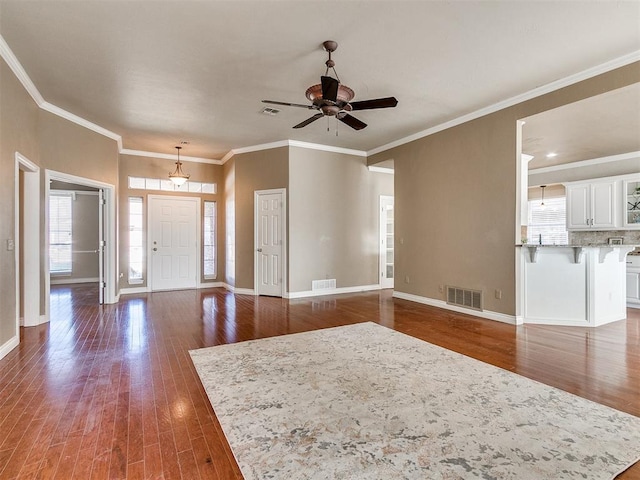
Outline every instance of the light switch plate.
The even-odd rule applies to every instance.
[[[7,250],[9,251],[13,251],[15,248],[15,241],[12,239],[7,239],[6,244]]]

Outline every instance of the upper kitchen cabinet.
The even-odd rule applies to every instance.
[[[618,182],[614,180],[604,181],[574,182],[565,184],[566,190],[567,212],[567,230],[586,230],[590,229],[607,230],[619,228],[620,224],[617,213],[617,200]]]
[[[640,174],[633,174],[620,176],[565,183],[567,212],[567,230],[612,230],[621,229],[625,230],[640,229]]]
[[[639,175],[623,180],[623,190],[624,196],[623,200],[624,210],[623,227],[626,229],[640,229],[640,175]]]

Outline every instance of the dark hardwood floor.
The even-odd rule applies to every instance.
[[[98,306],[96,288],[59,286],[51,291],[51,323],[22,330],[21,345],[0,361],[0,478],[115,479],[242,479],[226,441],[188,355],[190,349],[367,321],[372,321],[640,417],[640,310],[629,310],[629,319],[595,329],[539,326],[516,327],[392,298],[390,291],[322,297],[289,301],[266,297],[236,296],[221,289],[159,293],[122,297],[117,305]],[[619,477],[626,480],[640,478],[640,465],[636,465]]]

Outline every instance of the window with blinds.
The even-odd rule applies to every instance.
[[[72,230],[73,222],[72,218],[73,210],[73,194],[69,193],[52,193],[49,197],[49,249],[50,273],[59,275],[72,273]]]
[[[566,201],[565,197],[551,198],[545,199],[543,207],[540,200],[530,200],[528,203],[528,226],[527,231],[528,239],[528,243],[535,244],[568,244],[568,233],[566,225]]]
[[[205,201],[204,206],[203,242],[203,273],[205,278],[216,278],[216,257],[215,253],[216,247],[216,202],[209,201]]]

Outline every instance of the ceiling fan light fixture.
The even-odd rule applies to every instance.
[[[176,163],[176,168],[173,173],[169,173],[169,178],[175,185],[180,186],[187,182],[190,178],[190,174],[185,174],[182,169],[182,163],[180,160],[180,150],[183,148],[180,146],[176,146],[178,159]]]
[[[347,86],[339,83],[337,96],[336,103],[343,103],[347,104],[356,96],[353,90]],[[321,84],[317,84],[310,87],[306,90],[305,95],[309,100],[315,104],[322,104],[323,97]]]

